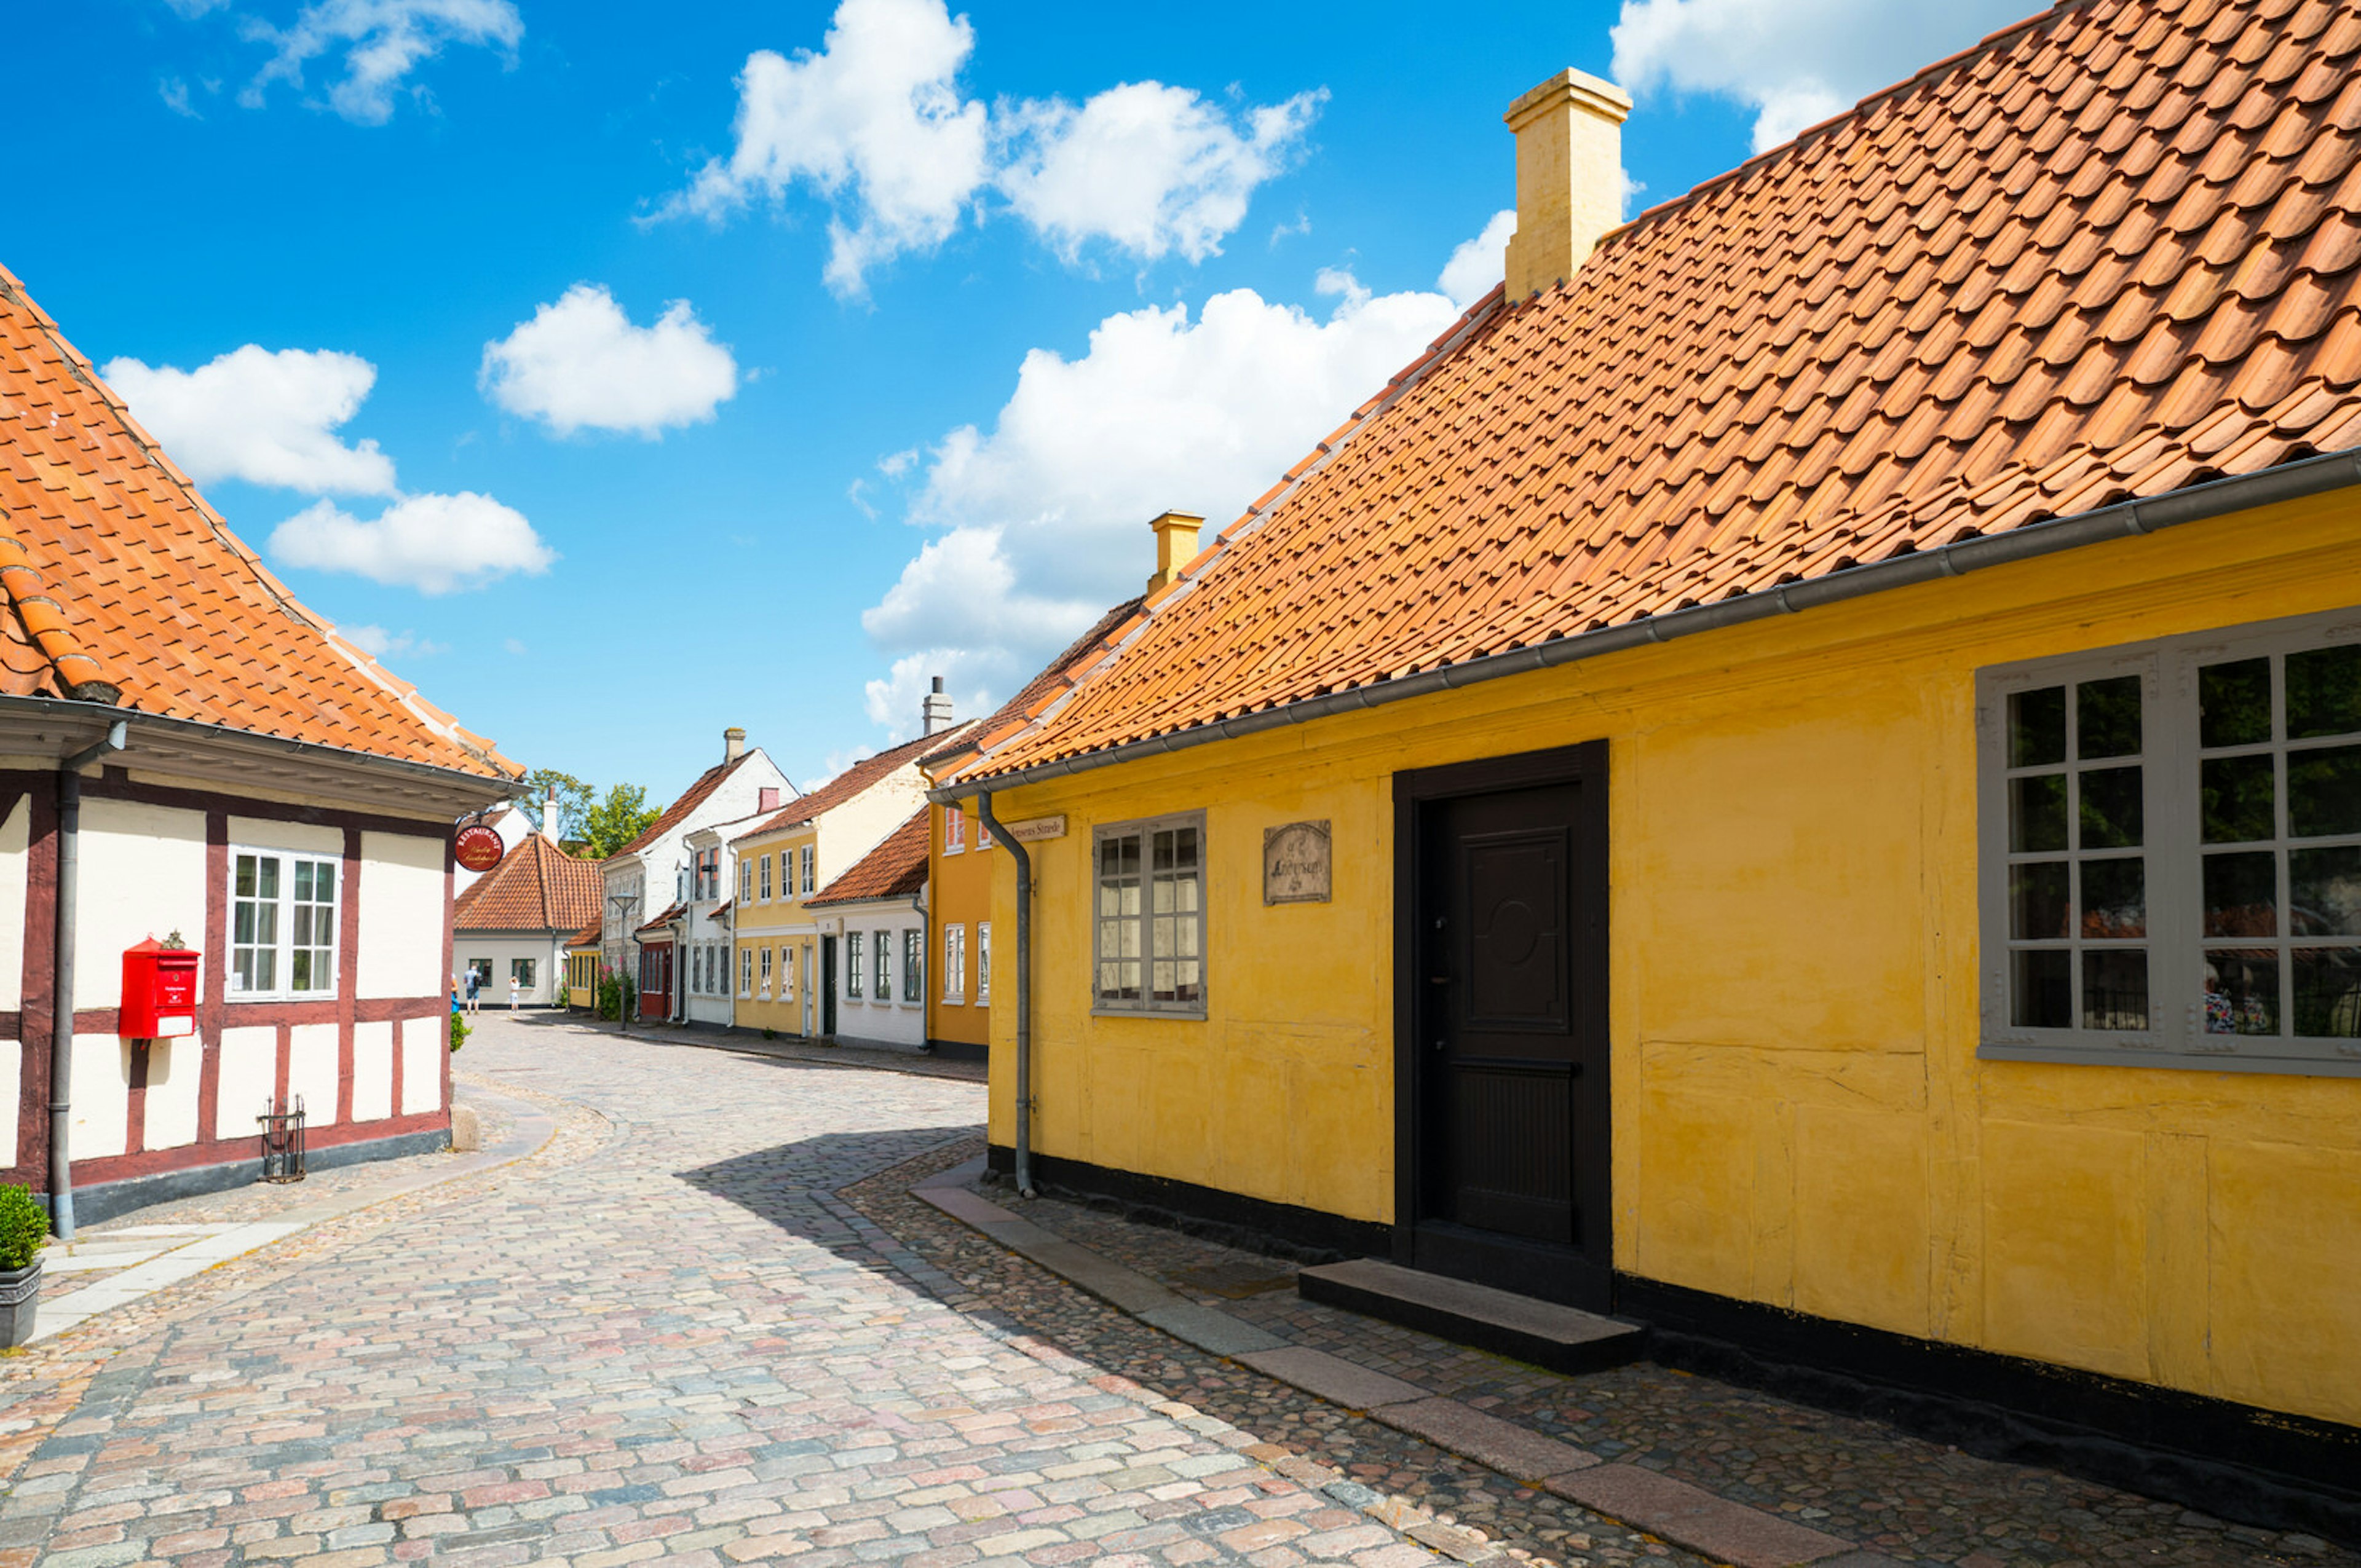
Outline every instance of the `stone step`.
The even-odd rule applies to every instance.
[[[1304,1299],[1343,1308],[1567,1374],[1595,1372],[1633,1362],[1642,1356],[1649,1330],[1642,1325],[1438,1275],[1416,1271],[1375,1259],[1359,1259],[1303,1269],[1298,1276],[1298,1291]]]

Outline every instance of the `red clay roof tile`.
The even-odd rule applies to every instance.
[[[598,923],[603,898],[603,884],[597,862],[572,858],[537,831],[527,835],[495,867],[462,892],[453,904],[454,927],[460,930],[579,930]]]
[[[5,269],[0,267],[0,694],[63,696],[494,777],[516,777],[522,770],[399,681],[292,597],[226,525]]]
[[[1527,303],[1486,300],[1219,536],[1184,578],[1016,729],[988,721],[962,776],[978,779],[1969,537],[2353,443],[2361,414],[2361,0],[2094,0],[2046,12],[1611,233],[1573,280]]]

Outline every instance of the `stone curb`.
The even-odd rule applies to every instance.
[[[511,1118],[509,1134],[493,1147],[460,1157],[442,1168],[359,1188],[333,1199],[291,1209],[272,1220],[236,1225],[124,1269],[99,1283],[42,1302],[30,1344],[68,1333],[104,1313],[326,1222],[388,1201],[522,1159],[543,1147],[556,1132],[556,1117],[529,1102],[470,1082],[470,1094],[497,1103]],[[109,1233],[93,1231],[94,1239]]]
[[[1738,1568],[1900,1568],[1892,1559],[1858,1550],[1849,1541],[1640,1466],[1605,1462],[1601,1456],[1318,1349],[1291,1343],[1220,1310],[1189,1301],[1148,1277],[1061,1237],[974,1192],[970,1185],[984,1169],[982,1158],[926,1178],[909,1190],[912,1196],[1142,1321],[1196,1346],[1621,1523]],[[1481,1562],[1502,1554],[1481,1532],[1451,1525],[1309,1461],[1290,1457],[1271,1461],[1273,1468],[1458,1562]]]
[[[986,1064],[918,1053],[904,1053],[848,1046],[800,1044],[785,1040],[763,1041],[758,1032],[742,1031],[708,1025],[642,1025],[628,1032],[618,1029],[610,1020],[571,1024],[567,1026],[591,1030],[604,1036],[654,1045],[682,1045],[842,1069],[880,1070],[961,1082],[985,1083]]]

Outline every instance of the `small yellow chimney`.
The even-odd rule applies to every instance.
[[[1518,228],[1506,248],[1507,301],[1516,303],[1572,276],[1606,232],[1621,222],[1623,178],[1620,158],[1620,126],[1632,107],[1630,96],[1611,82],[1568,68],[1516,99],[1504,119],[1516,137]]]
[[[1148,579],[1147,593],[1153,594],[1175,581],[1180,570],[1199,554],[1199,533],[1204,520],[1200,516],[1169,510],[1148,524],[1157,535],[1157,571]]]

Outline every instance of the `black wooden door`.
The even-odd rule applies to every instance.
[[[1593,812],[1605,779],[1575,775],[1416,801],[1415,897],[1406,902],[1414,927],[1403,947],[1413,956],[1411,1069],[1414,1223],[1409,1238],[1415,1265],[1604,1310],[1612,1281],[1607,1216],[1608,1134],[1603,812]]]
[[[837,1025],[836,980],[837,956],[837,938],[824,935],[820,940],[819,1035],[823,1039],[833,1039]]]

